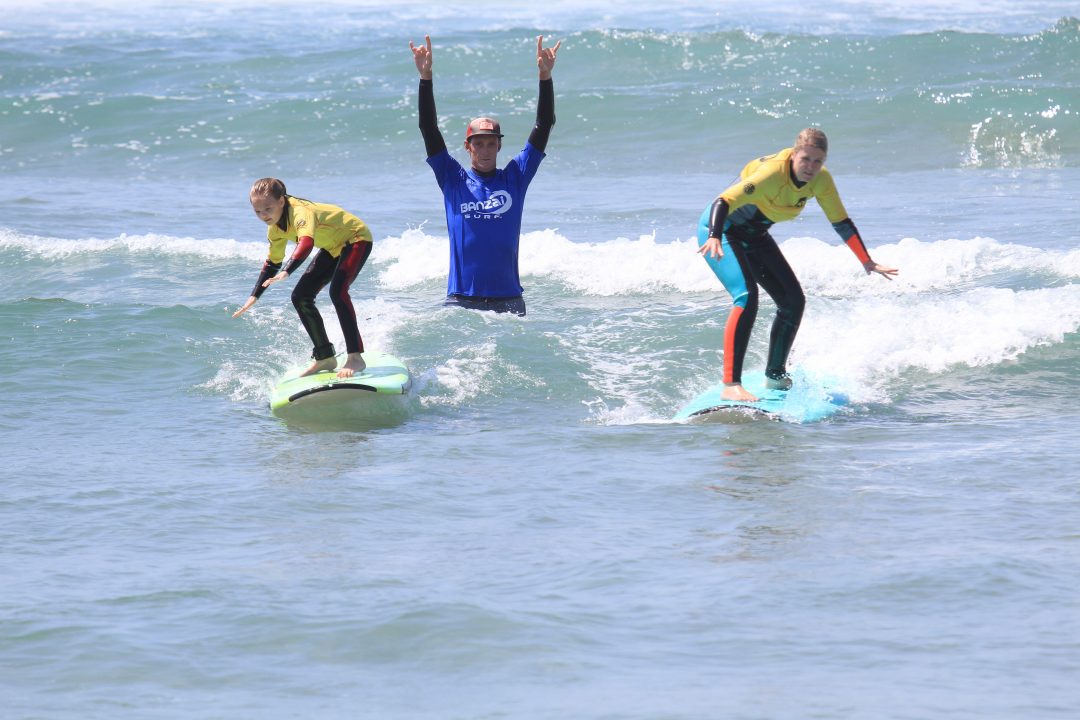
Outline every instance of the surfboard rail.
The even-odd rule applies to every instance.
[[[710,387],[691,400],[672,418],[677,421],[696,422],[713,419],[728,420],[736,414],[742,417],[735,418],[742,421],[754,416],[774,420],[799,423],[818,422],[834,415],[849,405],[849,398],[844,394],[831,388],[826,384],[819,384],[800,377],[791,391],[767,389],[764,373],[757,372],[743,375],[743,386],[757,397],[758,401],[728,400],[722,398],[724,383],[718,383]]]
[[[413,384],[413,378],[405,364],[392,355],[376,351],[362,353],[366,364],[363,370],[347,378],[337,377],[337,368],[345,361],[346,353],[338,354],[335,368],[308,375],[300,375],[308,366],[297,366],[287,371],[272,389],[269,401],[271,412],[280,419],[323,421],[333,419],[395,417],[400,415],[407,403],[407,395]]]

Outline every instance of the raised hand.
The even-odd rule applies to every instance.
[[[548,48],[544,48],[542,44],[543,36],[537,36],[537,63],[541,80],[546,80],[551,78],[551,73],[556,62],[557,53],[561,45],[561,39],[552,47]]]
[[[425,46],[417,47],[411,40],[409,44],[413,54],[415,63],[421,79],[428,80],[432,80],[432,52],[431,39],[429,35],[425,35]],[[552,57],[552,65],[554,62],[554,57]]]

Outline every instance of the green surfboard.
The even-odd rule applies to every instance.
[[[335,368],[305,376],[300,375],[311,363],[290,369],[273,388],[270,399],[271,412],[277,417],[288,420],[334,423],[361,420],[395,419],[407,410],[408,399],[407,394],[412,384],[412,376],[405,364],[391,354],[375,351],[367,351],[362,354],[367,367],[349,378],[338,378],[336,369],[346,360],[345,352],[336,356],[337,364]]]

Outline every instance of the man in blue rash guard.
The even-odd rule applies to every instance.
[[[526,315],[518,267],[518,254],[522,214],[526,191],[543,158],[550,131],[555,122],[552,72],[561,40],[552,47],[544,49],[541,35],[537,39],[536,53],[539,72],[539,95],[535,125],[523,150],[501,170],[496,164],[503,137],[498,121],[487,117],[474,118],[467,126],[464,146],[472,165],[467,171],[449,153],[438,126],[433,87],[431,38],[425,35],[425,45],[418,47],[409,42],[419,74],[419,125],[425,144],[428,162],[443,193],[450,244],[450,267],[445,305]]]

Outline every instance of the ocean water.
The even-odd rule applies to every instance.
[[[0,718],[228,718],[1071,719],[1080,703],[1080,447],[1074,381],[1080,366],[1080,9],[1072,2],[702,3],[507,2],[488,9],[462,3],[121,2],[0,2],[0,436]],[[832,140],[828,166],[876,261],[901,268],[895,282],[865,275],[815,206],[774,233],[807,290],[807,312],[791,358],[800,383],[830,378],[853,399],[849,410],[823,423],[677,424],[669,418],[719,377],[727,296],[695,252],[698,214],[750,158],[783,148],[808,124],[823,126]],[[353,289],[366,345],[400,356],[416,376],[405,420],[362,427],[289,427],[268,414],[269,385],[311,350],[282,288],[271,288],[249,315],[233,320],[265,257],[265,232],[246,202],[251,181],[278,175],[295,194],[348,207],[372,226],[376,248]],[[407,44],[432,34],[439,122],[453,150],[470,116],[488,112],[502,119],[508,155],[525,141],[535,110],[535,36],[564,40],[554,74],[558,123],[525,208],[520,260],[529,316],[507,317],[441,308],[448,258],[442,205],[416,125],[416,74]],[[772,305],[764,300],[746,366],[763,364]],[[321,301],[330,331],[341,340],[330,303]]]

